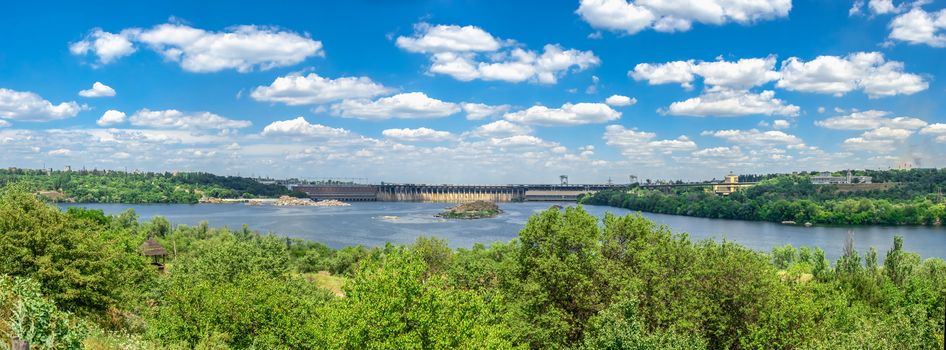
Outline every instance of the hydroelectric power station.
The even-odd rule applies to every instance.
[[[303,184],[291,186],[294,190],[306,193],[313,200],[324,200],[331,199],[343,201],[409,201],[432,202],[467,202],[479,200],[496,202],[535,201],[576,201],[579,195],[615,188],[625,187],[627,185],[609,184],[568,184],[566,177],[561,184],[518,184],[504,185],[404,184],[383,183],[379,185],[369,184]]]

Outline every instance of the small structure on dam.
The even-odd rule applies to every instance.
[[[593,193],[601,190],[624,187],[626,185],[604,184],[568,184],[565,179],[562,184],[504,185],[462,185],[444,184],[440,185],[422,184],[395,184],[383,183],[379,185],[359,184],[316,184],[296,185],[292,189],[306,193],[313,200],[322,200],[333,199],[343,201],[406,201],[458,203],[478,201],[501,202],[528,201],[575,201],[580,194]]]

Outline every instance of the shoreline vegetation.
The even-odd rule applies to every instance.
[[[437,214],[434,216],[446,219],[475,219],[492,218],[497,216],[503,212],[496,203],[484,201],[475,201],[471,202],[458,204],[452,207],[448,208],[443,212]]]
[[[323,200],[317,201],[307,198],[298,198],[287,196],[281,196],[278,198],[255,198],[251,199],[239,198],[235,199],[219,198],[201,198],[198,203],[205,204],[241,204],[258,206],[261,205],[286,206],[308,206],[331,207],[351,206],[351,204],[336,200]]]
[[[759,183],[726,196],[717,195],[700,188],[651,189],[633,185],[623,190],[603,191],[580,197],[579,203],[591,205],[604,205],[654,213],[712,218],[804,224],[839,225],[943,225],[946,219],[946,169],[878,170],[855,171],[857,176],[871,176],[875,183],[863,186],[851,185],[812,185],[809,173],[789,175],[766,175],[748,179]]]
[[[856,177],[869,176],[874,180],[871,184],[816,185],[810,182],[816,172],[791,174],[747,175],[741,177],[741,182],[758,182],[753,186],[744,188],[726,196],[717,195],[704,188],[644,188],[634,184],[622,190],[603,191],[579,197],[579,203],[619,207],[637,211],[676,215],[808,225],[943,225],[946,220],[946,169],[913,169],[909,170],[861,170],[852,172]],[[18,169],[0,169],[0,186],[15,183],[54,202],[91,203],[180,203],[184,204],[244,202],[250,204],[344,206],[341,202],[307,202],[303,195],[276,184],[263,184],[252,178],[221,176],[204,173],[133,173],[97,170],[87,171],[57,171]],[[496,216],[498,212],[460,214],[449,210],[441,214],[443,218],[475,218]]]
[[[198,172],[167,172],[163,173],[147,172],[129,172],[102,170],[54,171],[38,169],[0,169],[0,185],[17,184],[32,192],[37,193],[54,202],[91,203],[153,204],[162,203],[196,204],[203,198],[247,199],[266,198],[277,198],[281,196],[300,197],[305,195],[291,191],[284,186],[273,184],[264,184],[252,178],[233,176],[222,176]]]
[[[420,236],[413,244],[333,249],[321,243],[254,232],[244,225],[241,229],[212,228],[206,223],[173,226],[163,216],[140,222],[133,210],[106,216],[102,211],[73,207],[64,212],[19,186],[0,188],[0,332],[3,342],[14,336],[45,349],[393,349],[416,348],[563,349],[942,349],[946,290],[946,260],[924,259],[903,249],[903,239],[897,236],[889,252],[857,252],[850,237],[839,260],[830,263],[821,248],[782,246],[765,254],[731,242],[695,241],[638,215],[594,217],[579,207],[554,208],[532,215],[515,240],[452,250],[442,239]],[[142,246],[159,255],[142,256]]]

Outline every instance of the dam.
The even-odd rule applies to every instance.
[[[504,185],[401,184],[383,183],[379,185],[365,184],[308,184],[291,186],[293,190],[302,192],[314,200],[369,201],[447,202],[452,203],[469,202],[479,200],[495,202],[548,201],[575,201],[582,194],[592,193],[603,190],[626,187],[626,185],[608,184],[517,184]]]

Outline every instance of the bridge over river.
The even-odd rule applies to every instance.
[[[430,184],[397,184],[383,183],[379,185],[365,184],[313,184],[292,186],[294,190],[303,192],[315,200],[334,199],[344,201],[408,201],[431,202],[466,202],[480,200],[499,202],[534,201],[576,201],[579,195],[610,189],[624,188],[628,185],[608,184],[526,184],[492,185]]]

